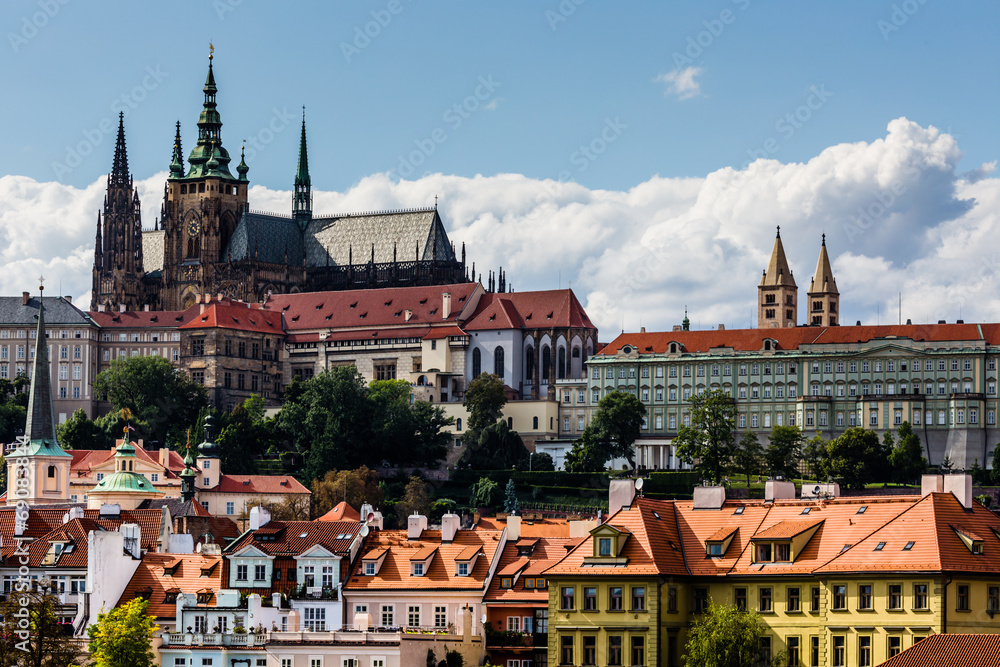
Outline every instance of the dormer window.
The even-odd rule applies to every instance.
[[[598,539],[598,557],[608,557],[612,556],[612,538],[608,537],[603,537]]]
[[[708,556],[722,556],[723,552],[723,546],[721,542],[714,542],[708,544]]]
[[[513,582],[513,577],[501,577],[501,588],[508,589],[512,588]]]
[[[145,588],[137,590],[134,597],[138,599],[149,600],[152,593],[152,587],[145,587]]]
[[[469,572],[469,563],[465,562],[457,563],[457,576],[468,576]]]
[[[374,576],[376,573],[376,563],[372,561],[373,562],[364,562],[364,574],[367,576]]]
[[[419,562],[417,563],[413,563],[411,569],[411,576],[424,576],[424,563]]]
[[[952,525],[951,527],[964,544],[973,555],[982,555],[984,542],[983,538],[975,533],[963,527]]]
[[[212,598],[214,593],[212,589],[203,589],[197,592],[197,602],[204,604],[210,602]]]
[[[772,544],[768,543],[758,544],[756,554],[756,562],[772,562]]]
[[[172,604],[176,603],[179,593],[181,592],[179,588],[173,588],[165,591],[164,603],[168,604]]]

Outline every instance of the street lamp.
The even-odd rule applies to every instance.
[[[529,452],[529,472],[533,471],[532,470],[532,458],[534,454],[534,452]]]

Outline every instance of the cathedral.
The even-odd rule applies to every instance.
[[[248,302],[264,300],[270,294],[385,287],[438,285],[468,282],[464,245],[458,257],[435,207],[344,215],[313,215],[304,113],[291,212],[287,215],[252,211],[248,205],[249,168],[242,156],[232,175],[230,154],[222,145],[222,123],[216,100],[218,90],[210,54],[197,142],[184,165],[179,121],[160,215],[152,230],[142,231],[139,194],[129,173],[123,116],[120,120],[112,171],[109,176],[103,212],[98,213],[91,309],[182,310],[193,304],[199,295],[223,295]]]
[[[797,298],[798,288],[787,260],[778,227],[774,244],[768,266],[764,271],[758,287],[758,328],[781,328],[797,326]],[[816,270],[807,295],[807,326],[838,326],[839,291],[837,287],[823,234]]]

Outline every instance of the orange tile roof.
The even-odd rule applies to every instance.
[[[500,546],[501,531],[471,530],[458,530],[452,543],[442,543],[441,530],[424,530],[419,540],[408,540],[406,530],[375,530],[366,538],[367,560],[374,549],[389,548],[376,576],[364,576],[361,564],[356,564],[344,586],[345,591],[384,590],[483,590],[493,557]],[[423,576],[410,576],[410,561],[414,554],[435,547],[437,552]],[[456,558],[471,547],[483,551],[468,576],[457,576],[456,571]]]
[[[141,591],[149,591],[149,606],[148,613],[162,619],[174,619],[176,615],[176,603],[165,601],[167,591],[189,594],[195,594],[204,589],[217,591],[225,587],[222,580],[222,557],[218,555],[190,554],[167,554],[148,552],[143,557],[122,595],[119,604],[130,601]],[[210,601],[200,605],[212,607],[216,606],[216,598],[214,594]],[[170,574],[165,573],[165,568],[176,564],[176,569]],[[211,574],[203,577],[202,572],[211,568]]]
[[[280,494],[310,494],[312,492],[291,475],[236,475],[222,474],[218,486],[208,490],[212,492],[225,493]]]
[[[880,664],[880,667],[1000,667],[1000,635],[994,634],[932,634],[910,648]]]
[[[209,328],[216,328],[274,334],[283,334],[282,317],[280,312],[262,310],[259,306],[237,302],[214,302],[178,328],[187,330]]]
[[[751,540],[759,540],[782,539],[794,537],[814,527],[818,524],[823,522],[823,518],[818,518],[811,520],[784,520],[765,529],[752,536]]]
[[[318,521],[337,521],[344,520],[361,521],[360,513],[344,501],[336,505],[321,517],[317,518]]]
[[[565,519],[546,518],[530,520],[522,519],[520,534],[522,538],[539,537],[569,537],[569,522]],[[506,520],[502,520],[495,517],[482,517],[475,526],[475,530],[503,530],[506,526]]]
[[[571,289],[560,289],[541,291],[505,293],[489,293],[482,296],[475,312],[462,328],[469,330],[488,330],[502,328],[517,328],[536,329],[552,327],[596,329]],[[498,301],[505,302],[498,305]]]
[[[738,530],[739,526],[724,526],[718,530],[706,539],[707,542],[712,542],[723,541]]]
[[[494,603],[523,602],[546,606],[548,599],[548,592],[546,588],[525,588],[525,579],[532,577],[541,577],[542,573],[557,563],[567,555],[569,549],[579,544],[580,538],[546,538],[539,539],[530,556],[520,556],[516,544],[507,543],[501,555],[497,571],[484,597],[484,603]],[[501,576],[513,576],[519,571],[520,575],[510,588],[501,588]]]
[[[361,524],[356,521],[272,521],[257,531],[248,532],[239,539],[225,548],[225,554],[235,553],[252,544],[256,548],[270,555],[299,555],[315,545],[320,545],[334,553],[345,554],[360,530]],[[265,540],[255,539],[258,534],[274,538]]]
[[[71,483],[75,472],[77,478],[92,471],[95,467],[113,460],[116,451],[116,447],[97,450],[67,450],[73,458],[71,465]],[[179,474],[185,467],[182,456],[175,451],[170,450],[166,468],[161,467],[159,460],[159,452],[146,450],[133,441],[137,458],[160,467],[164,471],[165,479],[179,479]]]

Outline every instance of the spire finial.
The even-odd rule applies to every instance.
[[[214,46],[212,42],[211,41],[209,45],[210,47],[210,51],[209,60],[212,61],[214,57]],[[210,61],[210,65],[211,67],[211,63]]]
[[[776,238],[780,238],[780,225],[778,225],[777,228]]]
[[[825,233],[823,233],[822,236],[822,245],[825,246]]]
[[[435,195],[435,211],[437,211],[438,207],[438,195]]]

